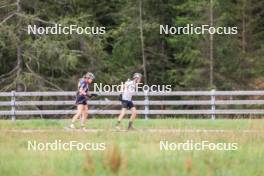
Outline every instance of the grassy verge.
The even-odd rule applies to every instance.
[[[0,175],[17,176],[27,175],[40,176],[44,175],[53,176],[67,176],[74,175],[78,176],[91,175],[96,175],[100,176],[109,175],[125,175],[130,176],[151,175],[183,175],[234,176],[249,175],[260,176],[264,175],[264,170],[263,166],[264,160],[264,136],[263,132],[257,133],[242,133],[235,130],[228,133],[187,133],[183,132],[179,133],[164,132],[150,133],[141,131],[131,132],[113,132],[105,131],[90,133],[62,132],[64,131],[40,133],[29,133],[11,132],[5,129],[55,129],[60,128],[68,124],[69,120],[24,120],[13,123],[9,121],[0,121]],[[264,120],[183,120],[165,119],[167,120],[138,120],[135,125],[139,128],[154,128],[207,129],[247,129],[264,130]],[[81,143],[106,143],[106,149],[102,151],[85,150],[79,151],[76,150],[68,151],[61,150],[57,151],[38,151],[28,150],[28,141],[36,141],[40,143],[54,142],[56,140],[61,140],[62,142],[77,141]],[[160,151],[160,140],[165,140],[171,143],[181,143],[191,139],[194,142],[208,141],[212,143],[238,143],[238,150],[227,151],[211,150],[192,150],[188,151],[182,150]],[[88,128],[111,128],[115,121],[110,119],[106,120],[96,120],[94,119],[89,121]],[[127,121],[122,124],[127,124]]]
[[[238,119],[234,120],[224,119],[215,120],[205,119],[191,119],[193,120],[187,119],[152,119],[148,120],[140,119],[135,120],[135,126],[138,128],[164,128],[168,129],[172,128],[183,129],[226,129],[232,130],[243,129],[255,129],[264,130],[264,120],[256,119],[253,120],[249,119]],[[62,128],[69,125],[70,120],[65,120],[63,119],[59,120],[42,119],[38,120],[18,120],[14,122],[7,120],[0,120],[0,129],[29,129],[27,128],[34,129],[47,129]],[[115,119],[89,119],[87,122],[87,128],[100,129],[107,129],[111,128],[115,125],[116,121]],[[122,126],[126,126],[129,120],[125,120],[122,122]],[[78,122],[77,125],[78,127]]]

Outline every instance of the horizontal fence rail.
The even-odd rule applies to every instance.
[[[246,114],[264,114],[264,110],[260,109],[240,109],[233,106],[241,105],[264,105],[264,91],[218,91],[213,90],[209,91],[185,91],[163,92],[137,92],[134,96],[143,99],[133,101],[135,105],[145,108],[137,111],[140,114],[144,114],[146,119],[150,115],[210,115],[212,119],[215,119],[215,115],[229,115],[233,114],[237,115]],[[9,100],[0,101],[0,108],[10,107],[10,110],[0,110],[0,116],[11,116],[14,121],[16,116],[45,115],[64,115],[76,113],[76,110],[69,109],[57,110],[22,110],[17,107],[40,106],[71,106],[75,104],[74,97],[77,93],[72,91],[56,92],[17,92],[14,91],[10,92],[0,92],[0,98]],[[107,98],[113,98],[113,96],[116,100],[120,93],[118,92],[93,92],[99,94],[99,99],[95,100],[88,100],[88,105],[92,106],[89,111],[90,114],[109,115],[119,114],[120,110],[112,109],[109,107],[115,106],[120,108],[120,101],[114,100],[110,100]],[[46,97],[50,98],[55,97],[70,97],[71,100],[48,100],[34,101],[35,97]],[[198,109],[187,108],[185,109],[179,109],[180,106],[202,107]],[[169,109],[155,109],[158,107],[170,106]],[[176,97],[184,97],[192,100],[182,100]],[[169,99],[167,100],[152,100],[152,98],[156,98]],[[218,108],[218,106],[227,106],[225,109]],[[241,99],[233,99],[233,97],[237,97]],[[23,98],[27,100],[20,100],[21,98]],[[228,105],[233,107],[229,109]],[[239,97],[243,96],[243,100]],[[229,97],[229,99],[225,99],[223,98]]]
[[[209,115],[213,114],[211,110],[204,110],[200,109],[202,110],[162,110],[164,111],[158,110],[149,110],[148,113],[150,115],[199,115]],[[37,115],[41,114],[44,115],[56,115],[75,114],[77,110],[44,110],[46,111],[38,110],[24,110],[22,111],[16,111],[16,115]],[[264,114],[264,110],[255,109],[249,110],[239,110],[232,109],[228,110],[215,110],[215,114],[223,115],[230,114]],[[114,114],[118,114],[121,112],[118,110],[89,110],[90,115],[91,114],[95,114],[104,115],[104,114],[109,115]],[[12,115],[14,114],[10,111],[0,111],[0,115]],[[145,110],[137,110],[138,114],[145,114]],[[127,113],[130,114],[130,112]]]
[[[178,100],[180,101],[172,101],[169,100],[165,101],[148,101],[148,105],[150,106],[159,105],[176,105],[174,106],[181,105],[211,105],[211,101],[209,100],[199,100],[195,101],[193,100],[187,101],[189,100],[184,101]],[[54,105],[59,106],[72,105],[76,102],[74,101],[61,101],[57,100],[59,101],[16,101],[15,104],[17,106],[47,106]],[[264,100],[217,100],[219,101],[215,101],[215,105],[262,105],[264,104]],[[86,103],[89,105],[120,105],[120,101],[107,101],[97,100],[93,100]],[[13,106],[13,103],[11,102],[4,101],[0,101],[0,106]],[[143,101],[134,101],[132,102],[136,105],[144,105],[147,104]]]
[[[146,94],[150,96],[211,96],[212,94],[216,96],[264,96],[264,91],[174,91],[172,92],[149,92],[147,93],[143,92],[139,92],[134,95],[137,96],[145,96]],[[75,96],[77,92],[71,91],[66,91],[60,92],[55,91],[51,92],[15,92],[15,93],[17,97],[34,96]],[[120,94],[119,92],[100,92],[99,94],[103,96],[116,96]],[[0,92],[0,97],[3,97],[12,96],[12,92]]]

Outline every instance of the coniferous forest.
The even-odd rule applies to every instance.
[[[171,84],[174,90],[207,90],[213,88],[220,90],[234,90],[263,89],[264,71],[264,1],[252,0],[123,0],[0,0],[0,91],[8,91],[12,90],[23,91],[68,90],[76,90],[76,83],[79,78],[88,71],[96,74],[96,82],[115,84],[125,80],[135,72],[140,72],[144,74],[144,82],[150,84]],[[185,26],[192,23],[194,26],[209,25],[216,27],[221,26],[236,26],[238,33],[234,35],[205,34],[201,35],[171,34],[160,34],[160,25],[177,26]],[[60,34],[28,34],[28,25],[40,27],[50,27],[58,24],[65,26],[73,25],[82,26],[96,26],[92,35],[74,33],[70,35]],[[97,34],[99,26],[105,29],[104,34]]]
[[[264,4],[264,0],[0,0],[0,176],[161,176],[264,176]],[[96,91],[96,84],[117,89]],[[164,89],[158,90],[142,91],[144,86]],[[142,87],[137,89],[143,81]]]

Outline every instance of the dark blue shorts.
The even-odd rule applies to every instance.
[[[76,104],[79,105],[79,104],[83,105],[87,105],[87,100],[86,96],[82,95],[77,95],[76,100]]]
[[[134,105],[132,101],[124,100],[120,101],[122,102],[122,108],[131,109],[133,106],[134,108]]]

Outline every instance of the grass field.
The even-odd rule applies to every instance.
[[[69,120],[24,120],[13,122],[5,120],[0,120],[0,176],[18,175],[43,176],[67,176],[74,175],[78,176],[91,175],[96,175],[100,176],[109,175],[135,176],[140,175],[165,175],[195,175],[208,176],[212,175],[221,176],[264,176],[264,120],[196,120],[186,119],[138,120],[134,123],[136,128],[146,130],[141,130],[129,132],[116,132],[111,130],[116,120],[110,119],[91,119],[86,126],[90,129],[100,129],[100,131],[89,132],[71,131],[64,131],[63,127],[69,124]],[[61,150],[57,151],[38,151],[28,150],[28,141],[34,141],[46,143],[55,141],[60,140],[64,142],[75,141],[83,143],[106,143],[106,149],[102,151],[76,151],[78,150],[68,151]],[[169,151],[160,151],[160,140],[165,140],[171,143],[180,143],[189,140],[193,140],[194,142],[209,141],[213,143],[238,143],[238,150],[230,151],[208,150],[195,150],[187,151],[183,150]],[[185,131],[183,130],[190,129],[225,130],[221,132],[217,131]],[[183,131],[168,131],[164,129],[179,129]],[[148,129],[162,129],[159,131],[148,131]],[[26,129],[33,130],[25,133],[21,131]],[[121,123],[126,127],[127,121]],[[40,129],[43,131],[36,131]]]

